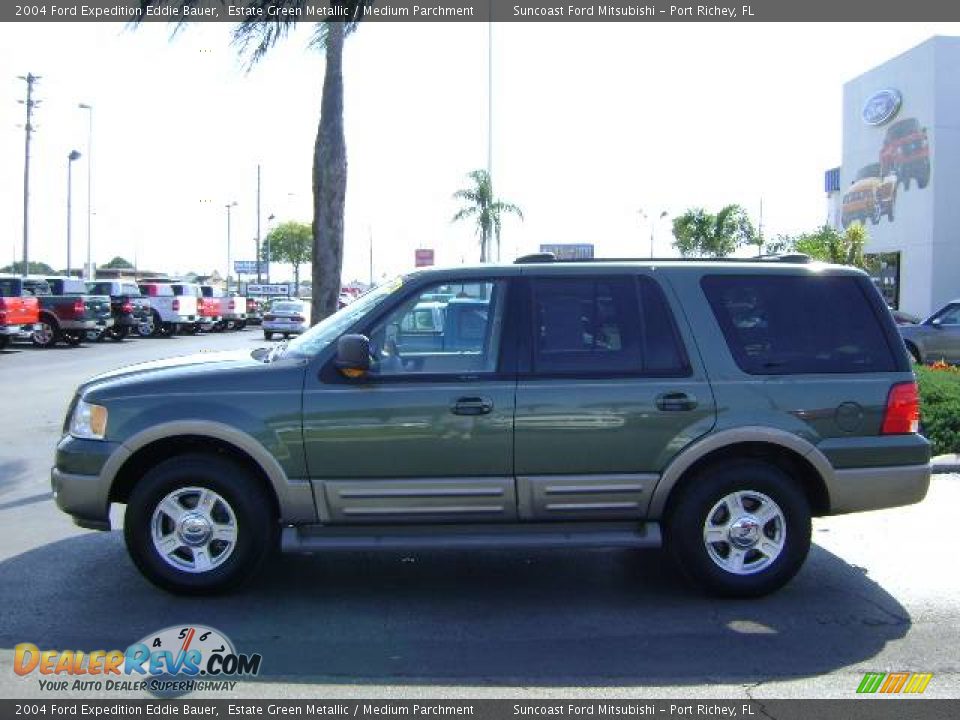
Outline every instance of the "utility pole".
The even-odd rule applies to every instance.
[[[763,199],[761,196],[760,201],[758,229],[758,257],[762,257],[764,244],[763,241]]]
[[[256,208],[256,222],[257,226],[256,239],[256,251],[257,283],[261,284],[261,257],[260,253],[261,243],[261,166],[258,162],[257,169]]]
[[[29,191],[30,169],[30,155],[31,137],[34,130],[32,123],[34,107],[41,102],[33,100],[33,85],[42,78],[29,73],[25,76],[18,76],[27,83],[26,101],[19,101],[25,105],[26,112],[25,131],[25,141],[23,183],[23,275],[27,276],[29,267]]]
[[[85,103],[79,103],[78,108],[87,111],[88,117],[87,162],[87,260],[86,269],[82,276],[89,280],[93,280],[92,251],[92,140],[93,116],[93,109],[92,105]]]
[[[227,245],[227,269],[225,279],[227,292],[229,293],[230,287],[231,259],[231,211],[233,207],[237,205],[237,201],[231,201],[225,205],[227,216],[226,235]],[[238,281],[238,289],[239,287],[239,279]]]
[[[494,202],[493,177],[492,173],[493,157],[493,45],[493,25],[492,21],[493,5],[493,0],[490,0],[489,7],[490,16],[488,22],[488,128],[487,167],[488,179],[490,190],[490,202]],[[497,248],[497,261],[500,262],[500,246],[498,241]]]
[[[373,287],[374,277],[373,252],[373,243],[372,226],[368,226],[369,242],[369,284],[371,289]]]
[[[77,150],[72,150],[68,155],[67,161],[68,169],[67,182],[68,186],[67,191],[67,199],[66,210],[67,214],[66,223],[67,259],[66,274],[70,278],[72,267],[72,168],[73,162],[82,156]]]

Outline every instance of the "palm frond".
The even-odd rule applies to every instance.
[[[479,211],[477,206],[467,206],[458,211],[454,216],[450,222],[456,222],[462,220],[475,214]]]

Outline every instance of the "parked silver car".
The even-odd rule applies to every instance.
[[[953,364],[960,364],[960,298],[949,303],[926,320],[917,325],[897,325],[908,351],[917,363],[933,363],[941,360]]]
[[[282,334],[284,338],[294,335],[300,335],[310,328],[310,306],[305,302],[298,300],[275,300],[263,317],[262,327],[265,340],[271,340],[274,334]]]

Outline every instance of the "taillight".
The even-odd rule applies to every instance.
[[[296,322],[303,322],[304,318],[301,316],[297,315],[293,315],[290,319],[291,321]]]
[[[77,299],[73,306],[73,313],[74,317],[79,318],[83,318],[85,311],[85,305],[83,300]]]
[[[234,310],[235,308],[235,301],[231,299],[229,302],[228,307],[229,310]]]
[[[198,298],[197,301],[197,308],[198,312],[204,311],[203,310],[205,306],[204,299],[202,298]]]
[[[180,309],[180,303],[178,298],[174,298],[172,302],[172,310],[177,313]]]
[[[125,314],[131,314],[134,312],[134,308],[133,304],[128,301],[122,305],[122,312]]]
[[[918,389],[915,381],[894,384],[891,388],[888,395],[881,431],[881,435],[917,433],[919,427],[920,409]]]

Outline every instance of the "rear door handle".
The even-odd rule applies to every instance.
[[[697,402],[695,397],[682,392],[673,392],[671,393],[665,393],[657,396],[655,402],[658,409],[662,411],[688,411],[697,408]]]
[[[451,409],[452,414],[468,416],[475,416],[489,414],[493,408],[493,402],[486,398],[478,397],[465,397],[457,399]]]

